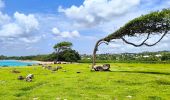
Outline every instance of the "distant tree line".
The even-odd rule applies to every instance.
[[[110,62],[134,62],[132,63],[136,62],[139,63],[137,62],[152,63],[170,63],[170,52],[168,51],[160,51],[158,52],[150,52],[134,53],[130,53],[114,54],[97,54],[96,57],[96,62],[100,63],[103,62],[109,63]],[[81,58],[82,60],[79,62],[86,62],[91,63],[92,61],[92,55],[82,55]]]
[[[42,55],[26,56],[13,56],[9,57],[1,55],[0,58],[0,60],[6,60],[10,59],[19,60],[29,60],[44,61],[63,61],[72,62],[76,62],[81,59],[81,58],[78,52],[77,51],[72,49],[71,46],[72,48],[72,43],[70,42],[64,42],[66,41],[58,43],[53,47],[55,50],[56,51],[50,54]]]
[[[131,53],[113,54],[98,54],[97,57],[97,61],[95,62],[101,63],[118,62],[133,62],[139,63],[137,62],[152,63],[162,63],[162,62],[166,63],[170,63],[170,52],[168,51],[160,51],[158,52],[149,52],[135,53]],[[56,61],[57,58],[59,62],[60,61],[64,61],[73,62],[77,62],[77,61],[81,63],[91,63],[92,61],[92,55],[87,55],[85,54],[80,56],[78,52],[74,50],[70,49],[68,49],[63,51],[58,54],[55,53],[57,52],[54,52],[50,54],[43,55],[27,56],[15,56],[9,57],[1,55],[0,58],[0,60],[8,59],[23,60],[30,60],[47,61]]]

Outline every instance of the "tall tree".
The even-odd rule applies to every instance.
[[[55,49],[57,56],[59,53],[60,52],[71,48],[73,44],[70,42],[69,42],[66,41],[62,42],[55,44],[53,48]],[[58,61],[58,55],[56,60]]]
[[[106,37],[102,38],[103,39],[98,40],[94,48],[93,55],[93,61],[92,68],[94,67],[96,59],[96,53],[98,50],[98,46],[103,43],[107,44],[111,42],[112,42],[112,40],[120,39],[124,41],[126,43],[134,46],[137,47],[144,46],[142,45],[149,46],[153,46],[160,42],[163,38],[170,30],[170,9],[162,9],[164,10],[153,12],[152,13],[145,15],[141,15],[143,16],[134,19],[129,22],[122,27],[121,26],[118,30],[111,34]],[[140,44],[136,44],[132,42],[127,41],[125,38],[126,37],[136,37],[141,35],[146,35],[146,39],[143,40]],[[150,37],[152,35],[162,35],[155,43],[149,44],[147,41]]]

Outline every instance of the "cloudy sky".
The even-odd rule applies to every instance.
[[[143,14],[146,14],[152,11],[155,11],[170,7],[170,0],[0,0],[0,55],[15,56],[20,56],[40,54],[46,54],[50,53],[54,51],[52,47],[56,43],[63,41],[69,41],[73,43],[73,48],[80,52],[82,54],[91,54],[95,43],[100,38],[104,37],[113,32],[130,20],[139,16]],[[115,41],[115,42],[108,45],[101,45],[99,53],[111,53],[134,52],[151,51],[170,50],[170,43],[169,36],[167,36],[157,45],[153,47],[146,47],[136,48],[132,46],[126,44],[119,40]],[[154,36],[150,40],[151,43],[155,41],[160,37]],[[135,39],[129,39],[135,41],[143,38],[142,37]]]

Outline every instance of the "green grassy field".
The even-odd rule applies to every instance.
[[[18,67],[0,68],[0,99],[3,100],[170,100],[170,64],[126,64],[116,63],[111,65],[111,72],[91,72],[88,64],[75,64],[59,65],[64,68],[56,72],[53,72],[49,70],[43,69],[39,66],[29,67]],[[35,77],[32,82],[27,82],[23,80],[17,80],[17,76],[21,75],[25,76],[30,73],[34,74]],[[15,69],[22,73],[14,73],[10,72]],[[79,71],[82,73],[75,73]],[[57,66],[56,64],[52,66]]]

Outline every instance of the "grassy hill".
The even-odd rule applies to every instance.
[[[112,63],[111,66],[111,72],[91,72],[88,64],[71,64],[59,65],[64,68],[56,72],[53,72],[49,70],[44,69],[40,66],[26,67],[12,67],[0,68],[0,98],[3,100],[44,100],[169,100],[170,96],[170,64],[136,64],[116,63]],[[32,82],[27,82],[23,80],[17,80],[17,76],[21,75],[25,76],[30,73],[34,74],[35,77]],[[14,69],[22,73],[11,73]],[[78,70],[82,73],[77,73]],[[51,66],[57,66],[56,64]]]

